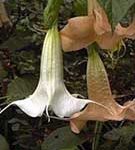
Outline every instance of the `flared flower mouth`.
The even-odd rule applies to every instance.
[[[75,51],[86,47],[95,42],[101,47],[99,48],[110,50],[115,49],[122,39],[126,38],[135,39],[135,19],[132,23],[132,24],[127,27],[123,27],[119,24],[116,26],[114,31],[112,31],[111,26],[108,20],[108,18],[104,10],[97,1],[98,0],[90,0],[88,6],[89,4],[88,16],[81,16],[72,18],[68,20],[68,24],[61,30],[61,37],[63,50],[67,52],[70,51]]]
[[[112,95],[111,90],[108,79],[106,71],[102,61],[99,56],[96,50],[92,48],[89,51],[88,63],[87,68],[87,82],[88,92],[89,98],[93,99],[96,102],[104,106],[105,107],[101,107],[100,105],[91,104],[91,105],[88,104],[84,110],[80,112],[74,114],[71,118],[70,124],[71,126],[72,131],[76,133],[79,133],[88,120],[103,121],[111,120],[120,121],[124,119],[135,121],[135,100],[126,102],[123,106],[118,104],[114,99]]]
[[[67,90],[64,84],[63,77],[63,63],[60,38],[58,31],[57,26],[53,26],[47,33],[47,34],[44,41],[41,60],[40,77],[38,85],[36,89],[33,94],[26,98],[26,99],[14,101],[5,108],[2,110],[0,112],[1,113],[5,110],[10,106],[12,105],[16,105],[28,115],[33,117],[42,116],[42,115],[44,111],[45,110],[47,116],[49,117],[48,109],[51,109],[57,116],[62,118],[65,117],[69,117],[75,113],[80,111],[86,104],[90,103],[94,103],[98,105],[97,103],[87,99],[81,99],[73,97]]]

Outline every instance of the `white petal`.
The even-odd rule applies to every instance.
[[[73,114],[77,112],[78,112],[85,107],[85,105],[93,101],[89,100],[83,99],[81,99],[73,97],[66,89],[64,85],[63,86],[62,88],[60,85],[58,90],[57,88],[57,92],[56,92],[53,100],[51,104],[50,104],[52,109],[56,115],[62,118],[65,117],[69,117]]]
[[[32,117],[42,116],[43,113],[45,108],[48,104],[46,92],[44,89],[46,88],[42,88],[41,84],[39,84],[39,85],[33,94],[27,98],[22,100],[18,100],[13,102],[6,107],[2,110],[0,112],[1,113],[6,110],[6,109],[12,105],[16,105],[24,112],[28,115]]]

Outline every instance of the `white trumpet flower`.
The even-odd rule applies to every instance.
[[[58,26],[55,26],[51,28],[53,29],[49,29],[46,36],[44,41],[41,60],[40,77],[38,85],[34,93],[28,97],[22,100],[18,100],[13,102],[3,109],[0,113],[1,113],[10,106],[12,105],[16,105],[24,112],[28,115],[32,117],[42,116],[43,113],[45,109],[49,118],[48,109],[51,109],[57,116],[62,118],[65,117],[69,117],[73,114],[79,111],[88,103],[96,103],[92,101],[85,99],[81,99],[73,97],[67,90],[64,84],[63,77],[63,61],[61,48],[61,44],[59,34],[57,27]]]

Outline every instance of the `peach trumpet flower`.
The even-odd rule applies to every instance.
[[[135,19],[132,23],[132,24],[127,27],[123,27],[119,24],[116,26],[114,31],[112,31],[111,26],[108,20],[108,18],[104,10],[97,1],[98,0],[90,0],[88,4],[89,8],[88,12],[88,16],[80,16],[72,18],[68,20],[68,24],[61,30],[60,35],[61,33],[62,46],[63,50],[67,52],[70,51],[75,51],[83,48],[86,47],[95,42],[97,42],[100,47],[100,48],[105,49],[111,50],[116,48],[121,41],[125,38],[135,39]]]
[[[101,107],[98,105],[93,104],[89,105],[89,103],[86,108],[82,111],[78,113],[75,113],[71,118],[70,123],[72,131],[76,133],[79,133],[88,120],[103,121],[111,120],[120,121],[124,119],[132,120],[135,121],[135,101],[130,101],[126,102],[123,106],[117,103],[114,99],[112,95],[108,79],[106,71],[102,61],[100,58],[100,57],[97,52],[93,49],[90,49],[89,52],[89,56],[87,70],[87,80],[88,94],[89,98],[93,99],[96,102],[106,107]]]

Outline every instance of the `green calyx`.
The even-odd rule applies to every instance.
[[[48,0],[48,3],[45,9],[44,10],[44,24],[46,28],[50,28],[56,24],[57,24],[58,18],[60,7],[63,2],[63,0]]]
[[[91,57],[93,58],[95,55],[95,57],[99,54],[97,52],[99,48],[97,44],[95,43],[91,44],[88,48],[87,53],[88,51],[88,57],[92,58]]]

